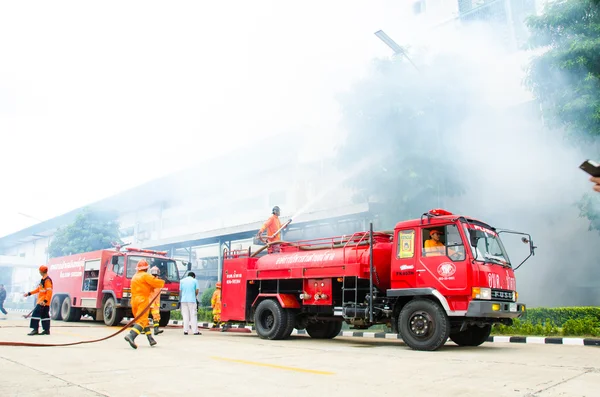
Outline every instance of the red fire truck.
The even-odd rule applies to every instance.
[[[529,245],[529,254],[517,268],[533,255],[535,248],[529,234],[505,230],[497,230],[484,222],[438,209],[429,211],[418,219],[398,222],[393,231],[373,232],[372,223],[369,232],[357,232],[350,236],[281,243],[281,253],[260,255],[264,247],[254,253],[249,250],[224,252],[221,320],[231,323],[254,323],[258,335],[264,339],[285,339],[295,329],[304,329],[313,338],[333,338],[340,334],[343,321],[356,329],[366,329],[376,324],[388,324],[411,349],[434,351],[449,339],[461,346],[478,346],[488,339],[493,323],[509,324],[525,312],[525,305],[518,302],[514,270],[498,234],[505,232],[520,235],[523,242]]]
[[[113,326],[119,324],[124,317],[132,317],[130,301],[131,297],[130,282],[136,271],[136,264],[144,258],[151,266],[157,266],[161,272],[160,277],[166,281],[160,298],[161,308],[161,316],[160,325],[164,327],[169,323],[170,311],[179,309],[179,273],[175,261],[167,257],[165,252],[127,247],[123,253],[118,246],[116,250],[111,249],[101,250],[50,259],[48,266],[48,273],[54,284],[50,310],[52,320],[79,321],[82,315],[88,314],[98,321],[104,321],[105,325]]]

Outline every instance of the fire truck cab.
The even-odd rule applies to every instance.
[[[102,321],[110,327],[119,324],[124,317],[132,317],[130,300],[131,296],[130,282],[136,271],[136,264],[144,258],[150,267],[157,266],[160,271],[160,277],[166,281],[160,298],[161,326],[166,326],[170,318],[170,312],[179,308],[179,273],[175,261],[167,257],[165,252],[127,247],[123,253],[118,246],[116,250],[111,249],[101,250],[50,259],[48,264],[49,276],[53,281],[53,296],[50,308],[52,320],[79,321],[83,315],[89,315],[97,321]]]
[[[262,249],[253,254],[250,250],[224,252],[221,321],[254,323],[258,336],[267,339],[285,339],[295,329],[304,329],[313,338],[333,338],[340,334],[343,322],[356,329],[366,329],[376,324],[387,324],[410,347],[416,350],[436,350],[450,339],[460,346],[477,346],[488,340],[493,323],[512,324],[512,320],[525,313],[525,304],[519,303],[513,266],[499,236],[502,232],[520,234],[523,242],[529,244],[530,253],[521,264],[535,253],[533,243],[528,234],[505,230],[500,231],[481,221],[439,209],[427,211],[421,218],[397,223],[393,231],[379,232],[357,232],[352,235],[304,241],[281,243],[281,253],[261,255]]]

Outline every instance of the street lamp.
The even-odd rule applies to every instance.
[[[384,32],[381,30],[373,33],[389,47],[394,51],[394,55],[403,55],[413,66],[418,72],[419,70],[417,67],[408,56],[405,51],[404,48],[399,45]]]
[[[394,51],[394,55],[403,55],[413,66],[420,74],[420,71],[417,67],[408,56],[404,48],[399,45],[384,32],[381,30],[373,33],[389,47]],[[436,129],[437,140],[437,147],[439,151],[441,147],[440,133],[440,129],[439,124]],[[438,189],[438,207],[440,204],[440,185],[439,180],[437,185]],[[431,100],[428,96],[428,100],[431,101]]]
[[[39,222],[43,222],[43,221],[39,219],[29,215],[19,212],[16,213],[18,214],[25,217],[30,218]]]

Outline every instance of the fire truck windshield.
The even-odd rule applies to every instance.
[[[150,269],[154,266],[158,267],[160,273],[159,277],[163,279],[167,282],[179,282],[179,275],[176,263],[172,260],[159,258],[139,256],[135,256],[129,255],[127,263],[127,277],[132,278],[134,274],[135,276],[137,263],[143,259],[147,261]]]
[[[469,223],[468,225],[464,224],[465,233],[469,239],[475,260],[507,266],[511,266],[507,253],[498,235],[490,229],[475,224]]]

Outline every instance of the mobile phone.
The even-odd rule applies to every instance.
[[[591,175],[593,177],[600,177],[600,164],[590,160],[587,160],[581,164],[579,168]]]

